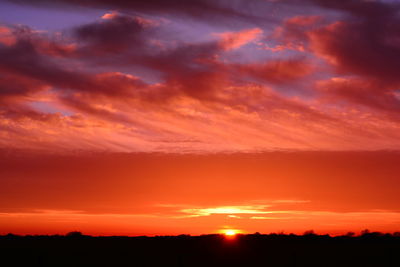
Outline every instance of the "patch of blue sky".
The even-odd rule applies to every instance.
[[[40,112],[50,114],[59,113],[65,116],[72,116],[74,113],[51,102],[35,101],[33,101],[29,103],[31,107]]]
[[[106,10],[75,8],[66,8],[61,10],[54,8],[45,8],[31,7],[27,8],[27,6],[10,3],[0,2],[0,22],[7,24],[20,24],[29,26],[37,30],[56,31],[87,23],[99,18],[106,12]]]

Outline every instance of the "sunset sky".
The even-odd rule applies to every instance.
[[[400,231],[400,7],[400,1],[391,0],[145,0],[0,0],[0,234],[62,234],[75,230],[94,235],[162,235],[218,233],[231,228],[243,233],[293,232],[298,234],[311,229],[319,233],[339,234],[366,229],[385,232]]]

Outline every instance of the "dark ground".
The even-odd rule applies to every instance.
[[[190,236],[160,237],[93,237],[73,233],[66,236],[16,236],[12,235],[0,236],[0,266],[50,266],[55,267],[70,266],[189,266],[270,266],[274,267],[287,266],[316,266],[320,267],[365,266],[400,266],[400,236],[376,233],[370,233],[354,237],[347,236],[333,237],[310,234],[301,236],[272,234],[268,235],[238,235],[235,239],[229,240],[220,235]]]

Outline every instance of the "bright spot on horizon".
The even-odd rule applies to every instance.
[[[238,231],[233,229],[227,229],[223,231],[224,235],[231,237],[237,236],[235,235],[238,234]]]

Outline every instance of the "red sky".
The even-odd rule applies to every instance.
[[[142,1],[6,0],[0,4],[0,233],[62,233],[75,230],[93,234],[194,234],[216,232],[228,227],[245,232],[301,232],[312,229],[323,232],[340,233],[368,228],[381,231],[397,231],[400,220],[400,199],[397,195],[400,139],[400,5],[397,1],[269,0],[220,0],[166,1],[154,0]]]
[[[139,154],[115,153],[96,155],[42,155],[34,153],[16,154],[3,152],[1,158],[4,165],[1,169],[0,194],[0,227],[2,233],[63,233],[73,230],[78,230],[92,234],[122,234],[126,235],[157,234],[197,234],[217,232],[228,227],[251,233],[258,231],[266,233],[282,231],[300,233],[312,229],[318,232],[336,234],[367,229],[391,232],[397,231],[400,220],[398,189],[399,184],[400,158],[398,152],[274,152],[255,154],[223,154],[217,155]]]

